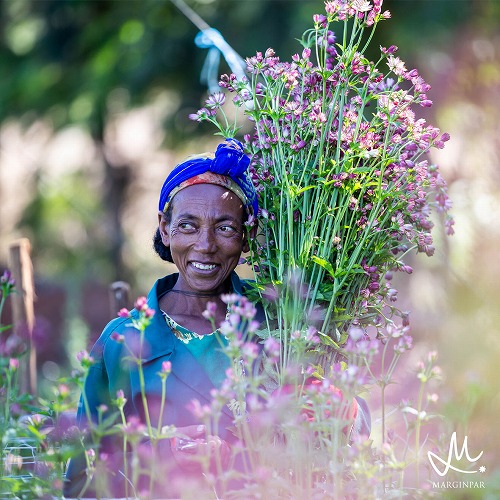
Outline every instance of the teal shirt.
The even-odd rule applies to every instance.
[[[227,346],[227,339],[217,332],[210,334],[204,335],[199,338],[193,338],[190,342],[186,344],[186,347],[208,375],[212,383],[216,388],[220,388],[223,382],[226,378],[226,370],[230,367],[229,357],[222,350],[221,342]]]
[[[230,362],[229,358],[223,351],[223,347],[227,345],[227,339],[218,330],[210,334],[200,335],[191,331],[175,322],[168,314],[162,311],[167,324],[177,338],[181,341],[207,374],[211,382],[216,388],[220,388],[226,377],[225,371],[230,367]]]

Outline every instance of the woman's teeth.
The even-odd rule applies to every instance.
[[[211,270],[215,268],[217,266],[214,264],[204,264],[197,262],[192,262],[192,265],[197,268],[201,270]]]

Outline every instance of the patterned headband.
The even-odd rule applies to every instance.
[[[224,143],[218,145],[214,158],[204,157],[191,158],[176,166],[164,182],[159,199],[159,210],[164,213],[168,208],[173,196],[181,190],[191,185],[206,183],[219,185],[235,193],[242,201],[249,215],[256,215],[258,211],[257,193],[250,178],[247,174],[247,170],[250,160],[244,153],[241,143],[234,139],[226,139]]]

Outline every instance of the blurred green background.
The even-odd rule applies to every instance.
[[[207,86],[199,81],[207,51],[194,46],[197,28],[168,0],[91,1],[87,0],[2,0],[0,10],[0,267],[6,267],[9,243],[24,235],[31,240],[37,290],[37,337],[40,342],[40,385],[49,384],[65,371],[75,353],[97,335],[111,315],[106,287],[117,278],[132,284],[132,298],[148,291],[154,279],[172,270],[153,254],[150,241],[155,228],[159,188],[170,169],[187,154],[211,150],[216,142],[211,129],[188,120],[188,115],[200,107],[207,95]],[[416,346],[400,373],[393,400],[410,395],[416,360],[436,348],[444,375],[439,405],[451,427],[468,435],[471,452],[484,449],[484,463],[490,473],[500,467],[500,427],[496,424],[500,411],[500,311],[498,295],[500,223],[500,135],[498,115],[500,104],[500,0],[386,0],[383,6],[392,12],[392,19],[381,24],[372,45],[375,54],[379,46],[397,45],[407,68],[416,67],[433,88],[428,95],[435,105],[420,115],[452,136],[445,149],[432,155],[449,184],[457,233],[446,239],[438,223],[435,232],[437,255],[413,260],[414,274],[400,281],[400,306],[411,311]],[[301,48],[296,40],[312,23],[312,14],[324,12],[320,0],[189,0],[189,4],[211,26],[218,29],[242,58],[271,47],[286,61]],[[219,73],[230,72],[222,61]]]

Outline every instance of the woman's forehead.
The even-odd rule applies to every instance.
[[[172,200],[173,213],[206,211],[208,208],[212,212],[219,212],[232,215],[236,218],[240,218],[243,207],[243,203],[235,193],[221,186],[212,184],[199,184],[187,187],[176,194]]]

